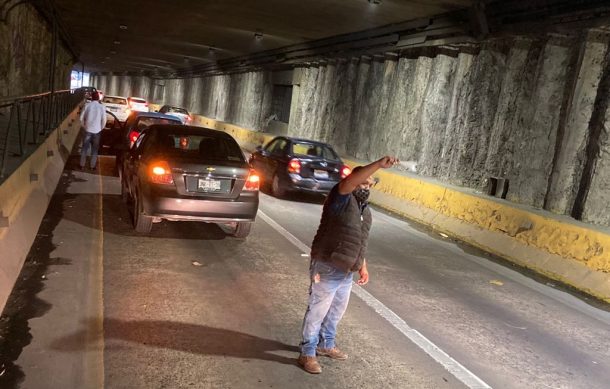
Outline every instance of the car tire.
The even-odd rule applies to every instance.
[[[232,235],[237,238],[245,238],[250,234],[252,223],[250,222],[238,222],[236,227],[235,230]]]
[[[271,191],[274,197],[281,197],[285,196],[287,191],[281,186],[279,178],[277,174],[275,174],[272,181],[271,186]]]
[[[135,231],[139,233],[150,233],[152,226],[152,222],[153,218],[149,216],[144,215],[141,204],[141,200],[139,194],[135,196],[134,203],[133,221],[134,225]]]

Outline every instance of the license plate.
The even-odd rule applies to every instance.
[[[221,189],[221,181],[217,180],[209,179],[199,179],[198,182],[198,189],[203,191],[205,192],[209,192],[220,191]]]
[[[317,178],[324,179],[328,179],[328,172],[324,170],[320,170],[316,169],[314,171],[314,177]]]

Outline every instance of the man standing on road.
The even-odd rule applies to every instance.
[[[87,104],[83,110],[80,117],[82,128],[84,128],[84,137],[81,150],[80,165],[81,170],[84,170],[86,165],[86,160],[89,149],[91,146],[91,151],[90,170],[95,171],[97,167],[96,165],[101,133],[102,129],[105,127],[107,118],[104,105],[99,101],[100,97],[98,91],[92,93],[92,99],[91,103]]]
[[[379,168],[389,168],[399,162],[395,157],[386,156],[366,166],[356,167],[353,172],[334,187],[329,194],[324,204],[320,224],[312,245],[310,271],[310,292],[308,306],[303,323],[303,338],[298,363],[308,372],[314,374],[321,373],[321,367],[315,355],[320,355],[339,360],[345,360],[349,356],[337,348],[335,341],[337,326],[347,307],[352,285],[353,272],[359,272],[358,285],[365,285],[369,278],[365,254],[369,232],[372,221],[371,213],[367,203],[370,189],[375,183],[372,176]]]

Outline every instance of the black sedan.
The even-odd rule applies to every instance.
[[[137,232],[149,233],[153,223],[163,220],[198,221],[220,223],[230,225],[233,229],[233,235],[242,238],[248,235],[258,209],[259,199],[259,177],[246,160],[237,142],[226,133],[200,127],[165,125],[153,125],[142,132],[130,150],[126,152],[121,160],[121,175],[122,195],[132,211],[134,226]]]
[[[107,122],[107,127],[102,130],[100,144],[103,147],[109,147],[112,149],[123,149],[130,148],[137,138],[142,130],[154,124],[169,124],[182,125],[181,121],[177,117],[153,112],[148,112],[132,111],[123,124],[112,111],[105,111],[112,119]]]
[[[265,146],[259,146],[250,158],[250,163],[261,176],[262,181],[270,185],[273,195],[280,197],[284,195],[289,191],[297,191],[326,194],[343,178],[350,174],[350,168],[344,164],[338,155],[331,146],[325,143],[310,140],[281,136],[273,139]]]

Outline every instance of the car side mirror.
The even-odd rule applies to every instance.
[[[255,150],[261,152],[263,148],[262,149],[262,145],[258,145],[260,146],[256,146]]]

